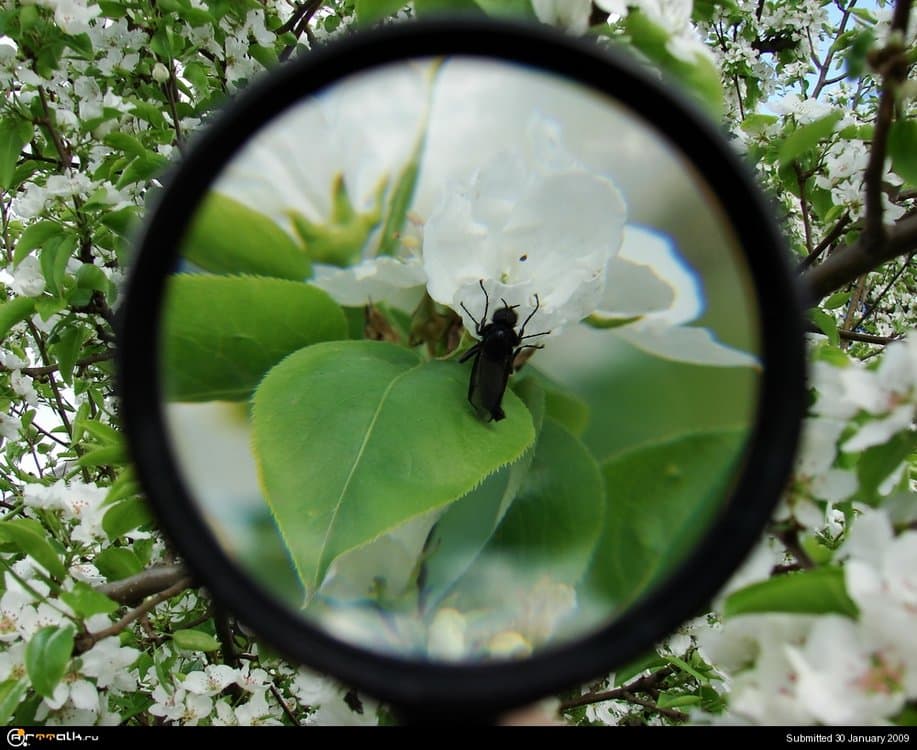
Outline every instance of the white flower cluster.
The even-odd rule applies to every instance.
[[[833,615],[748,614],[729,619],[719,627],[698,634],[703,655],[725,674],[730,695],[729,714],[716,720],[777,724],[821,724],[855,725],[888,723],[904,706],[905,702],[917,698],[917,646],[913,638],[917,623],[917,532],[907,531],[895,536],[887,513],[863,507],[839,555],[845,559],[845,588],[860,612],[856,618]]]
[[[119,717],[110,705],[120,694],[132,692],[137,686],[136,673],[130,670],[140,653],[137,649],[121,645],[118,637],[110,636],[99,640],[89,649],[73,659],[67,672],[49,697],[43,698],[35,717],[46,724],[77,724],[118,723]],[[0,653],[0,681],[27,677],[25,654],[27,642],[43,627],[67,626],[73,616],[72,610],[60,599],[51,599],[49,586],[36,575],[40,570],[31,559],[16,564],[4,577],[4,592],[0,598],[0,640],[12,644]],[[94,615],[83,621],[88,632],[101,631],[112,623],[107,615]]]

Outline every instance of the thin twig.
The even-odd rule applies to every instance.
[[[603,691],[595,691],[571,698],[561,702],[559,709],[562,712],[578,707],[607,701],[624,699],[624,693],[648,692],[658,688],[664,679],[675,673],[675,666],[669,665],[650,674],[637,678],[625,686]]]
[[[812,265],[824,251],[833,245],[841,236],[851,220],[849,212],[845,212],[830,231],[822,240],[798,265],[796,271],[800,273],[804,271]]]
[[[140,605],[126,613],[122,618],[109,627],[93,633],[85,633],[78,638],[76,648],[78,652],[84,652],[92,647],[97,642],[107,637],[117,635],[127,628],[133,622],[149,612],[159,604],[180,593],[192,585],[192,580],[189,576],[182,579],[167,589],[144,600]]]
[[[809,214],[808,202],[806,196],[805,186],[807,177],[803,173],[797,161],[793,160],[793,168],[799,189],[799,194],[800,206],[803,222],[805,243],[808,256],[813,253],[812,237]]]
[[[272,682],[270,685],[270,691],[277,701],[286,715],[295,726],[299,726],[299,722],[288,705],[282,697],[277,687]]]
[[[58,371],[60,368],[59,364],[51,364],[43,366],[19,368],[22,373],[31,377],[41,377]],[[100,362],[111,360],[114,358],[114,351],[109,351],[88,356],[76,362],[74,367],[81,367]],[[0,364],[0,370],[7,370]]]
[[[844,327],[855,331],[858,328],[878,309],[878,305],[884,296],[908,267],[915,254],[912,252],[901,266],[893,275],[891,279],[878,295],[875,298],[872,303],[856,322],[849,326]]]

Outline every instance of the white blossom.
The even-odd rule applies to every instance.
[[[220,692],[230,684],[236,681],[238,675],[237,670],[226,665],[216,665],[212,664],[206,666],[204,670],[191,672],[185,676],[182,685],[187,691],[200,695],[213,696]]]
[[[35,297],[40,295],[44,292],[46,284],[39,260],[35,255],[27,255],[15,268],[10,288],[14,294],[29,297]]]
[[[126,646],[121,646],[120,641],[116,636],[110,636],[95,643],[92,648],[80,655],[81,665],[80,670],[82,674],[94,678],[97,686],[101,688],[111,687],[126,692],[136,689],[136,681],[128,669],[139,657],[140,651],[134,648]],[[103,627],[108,624],[107,617],[103,622]]]
[[[543,23],[558,27],[566,30],[573,34],[581,34],[588,29],[591,10],[591,0],[532,0],[532,7],[538,19]]]
[[[557,124],[540,119],[531,120],[523,146],[500,155],[474,172],[469,182],[448,186],[442,200],[424,225],[423,258],[429,296],[460,314],[468,331],[477,330],[473,317],[481,321],[486,303],[479,284],[482,279],[494,307],[503,299],[510,305],[519,305],[522,319],[534,310],[538,294],[538,330],[555,331],[580,320],[598,308],[604,286],[606,265],[619,251],[627,210],[619,189],[606,177],[586,168],[565,149]]]

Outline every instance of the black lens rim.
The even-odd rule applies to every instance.
[[[749,170],[733,154],[725,139],[684,97],[660,84],[628,58],[538,25],[484,19],[462,18],[397,24],[348,36],[281,66],[249,87],[201,132],[171,174],[140,239],[119,313],[117,363],[122,418],[137,474],[163,526],[200,582],[231,612],[290,659],[329,674],[417,717],[488,716],[602,675],[642,653],[706,606],[762,534],[791,468],[805,406],[805,369],[802,295],[790,267],[784,241]],[[475,56],[530,66],[563,76],[615,99],[656,128],[702,174],[719,199],[745,253],[760,312],[760,336],[763,367],[759,405],[745,455],[745,467],[724,510],[692,554],[665,583],[599,632],[520,661],[461,665],[400,660],[342,642],[311,626],[269,595],[228,558],[199,513],[182,480],[169,443],[162,413],[158,373],[159,316],[166,277],[176,269],[180,239],[194,208],[222,167],[252,133],[288,106],[350,74],[400,60],[441,55]]]

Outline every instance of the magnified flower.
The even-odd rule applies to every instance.
[[[520,307],[524,316],[534,309],[538,295],[538,329],[557,331],[565,325],[577,322],[597,308],[603,291],[606,265],[620,247],[627,209],[619,189],[608,178],[587,169],[564,149],[558,125],[540,118],[531,119],[523,147],[505,152],[475,172],[469,182],[452,184],[424,226],[423,260],[430,297],[461,314],[467,330],[476,328],[467,308],[479,320],[483,317],[485,301],[478,282],[483,279],[494,306],[501,300]]]
[[[589,320],[600,327],[609,325],[614,327],[614,333],[635,347],[657,357],[708,366],[756,366],[760,363],[755,356],[717,341],[712,331],[706,328],[686,326],[704,313],[704,291],[699,276],[687,263],[668,236],[650,229],[636,226],[625,226],[620,252],[608,263],[605,289],[600,306]]]

